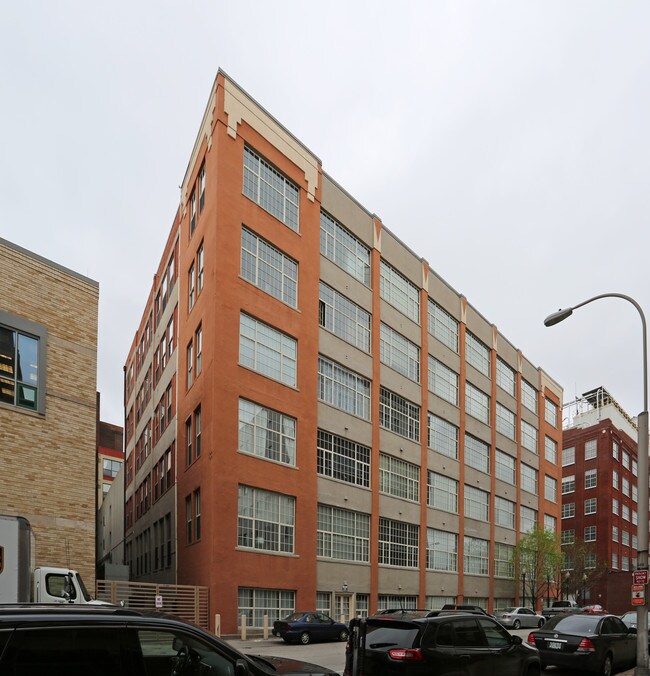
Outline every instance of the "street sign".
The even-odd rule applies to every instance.
[[[644,585],[648,584],[648,570],[637,570],[633,572],[633,585]]]
[[[633,585],[631,594],[632,596],[631,601],[632,605],[645,605],[645,585]]]
[[[158,610],[159,609],[163,607],[163,599],[162,595],[156,595],[155,598],[155,606]]]

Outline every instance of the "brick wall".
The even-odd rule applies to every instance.
[[[44,415],[0,403],[0,513],[22,515],[30,521],[35,535],[35,565],[73,566],[80,571],[90,590],[94,582],[95,493],[97,330],[99,289],[97,283],[0,239],[0,309],[10,314],[45,326],[47,330],[46,357],[46,398]]]

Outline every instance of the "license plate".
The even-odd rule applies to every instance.
[[[550,650],[551,649],[561,650],[563,646],[562,642],[550,641],[548,643],[547,641],[547,646]]]

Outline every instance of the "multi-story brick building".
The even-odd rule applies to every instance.
[[[99,402],[100,398],[98,392],[97,397],[97,471],[96,475],[97,497],[97,509],[101,508],[103,500],[110,489],[116,476],[124,461],[123,440],[123,428],[119,426],[99,420]]]
[[[35,561],[37,565],[76,566],[88,584],[93,584],[95,565],[96,383],[97,358],[98,284],[91,280],[0,238],[0,418],[0,513],[27,517],[35,534]]]
[[[558,446],[561,442],[562,389],[543,371],[529,362],[500,332],[400,240],[323,171],[318,158],[221,71],[215,81],[181,189],[181,202],[126,364],[126,489],[127,557],[138,580],[177,570],[178,582],[208,585],[211,593],[211,613],[221,613],[223,631],[233,631],[242,612],[258,627],[265,612],[272,618],[294,609],[313,607],[348,616],[396,604],[435,606],[464,597],[491,608],[514,604],[518,593],[510,556],[518,538],[538,521],[556,530],[560,515]]]
[[[578,589],[582,603],[599,603],[612,612],[622,612],[630,606],[631,571],[636,568],[638,543],[637,536],[639,516],[637,446],[638,432],[635,419],[631,418],[604,388],[600,387],[586,393],[575,403],[566,405],[567,421],[563,433],[562,474],[562,505],[561,538],[566,557],[565,570],[573,570],[572,548],[577,542],[588,545],[587,560],[577,562],[579,570],[584,569],[585,583],[582,590]],[[647,516],[641,522],[648,523]]]

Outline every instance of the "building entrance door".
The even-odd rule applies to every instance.
[[[335,617],[333,618],[337,621],[344,621],[346,624],[350,619],[350,606],[351,594],[335,594],[334,607]]]

